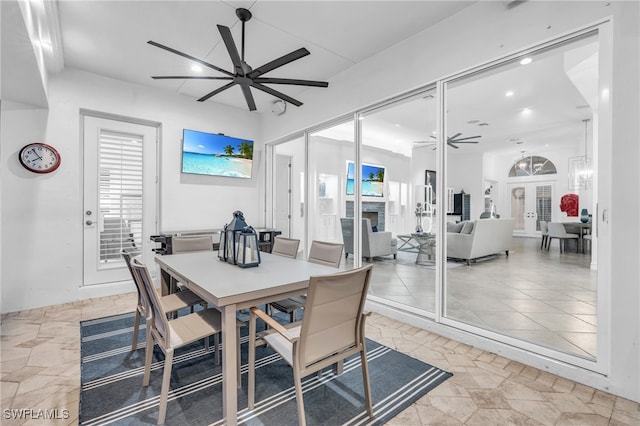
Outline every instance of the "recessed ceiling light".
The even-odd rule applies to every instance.
[[[526,107],[522,109],[521,113],[525,115],[529,114],[530,112],[531,114],[531,109],[527,107]]]
[[[524,58],[520,61],[521,66],[522,65],[526,65],[531,63],[532,62],[532,58],[528,57]]]
[[[198,65],[193,65],[191,68],[192,71],[197,72],[202,72],[202,67]]]
[[[397,127],[401,127],[402,126],[398,123],[397,123],[393,126]]]
[[[510,90],[506,92],[505,95],[506,97],[510,97],[514,95],[514,92]]]

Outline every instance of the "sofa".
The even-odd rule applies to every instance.
[[[512,236],[515,223],[515,219],[482,219],[478,220],[447,224],[447,258],[466,259],[468,266],[473,259],[504,252],[508,257],[512,242]]]
[[[391,232],[374,232],[369,218],[362,218],[362,256],[368,258],[370,262],[373,257],[393,255],[395,260],[397,253],[397,239],[392,237]],[[353,222],[353,218],[341,218],[341,224],[345,254],[345,258],[354,253]]]

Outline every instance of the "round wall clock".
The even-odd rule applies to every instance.
[[[31,143],[22,148],[19,154],[20,163],[29,171],[37,173],[47,173],[52,172],[58,168],[61,161],[61,157],[57,150],[51,146],[44,143]]]

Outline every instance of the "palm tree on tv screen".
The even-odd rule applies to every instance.
[[[244,158],[246,158],[251,159],[253,155],[253,145],[245,141],[241,142],[239,149],[240,153],[240,155]]]
[[[224,151],[226,155],[230,156],[233,155],[234,147],[232,145],[228,145],[224,147]]]

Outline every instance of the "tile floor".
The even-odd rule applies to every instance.
[[[368,321],[367,336],[381,343],[453,373],[454,376],[415,403],[391,421],[391,425],[631,425],[640,425],[640,404],[568,380],[379,315],[373,314]],[[78,420],[80,369],[79,321],[132,311],[136,301],[135,293],[122,295],[84,301],[3,315],[0,329],[1,425],[76,425]],[[10,418],[11,409],[32,409],[35,415],[38,410],[57,409],[59,420],[19,420]]]
[[[596,359],[596,346],[597,272],[590,270],[590,255],[568,251],[560,254],[558,244],[554,243],[550,251],[540,250],[540,239],[528,238],[514,238],[512,248],[508,257],[503,254],[467,266],[464,262],[450,262],[448,267],[446,316],[459,321],[589,359]],[[431,267],[415,267],[415,253],[399,252],[397,260],[380,258],[375,260],[376,272],[372,278],[370,293],[397,302],[422,309],[434,313],[435,299],[435,270]]]

